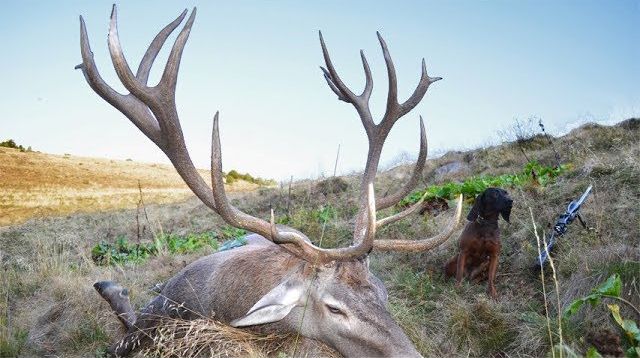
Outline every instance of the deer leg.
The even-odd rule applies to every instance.
[[[163,296],[156,296],[149,304],[140,311],[136,320],[128,330],[126,335],[119,341],[110,347],[109,351],[116,357],[125,357],[141,347],[146,346],[152,343],[156,328],[161,321],[162,317],[171,316],[171,308],[167,299]]]
[[[136,320],[136,315],[131,305],[129,298],[127,289],[111,281],[100,281],[93,284],[97,292],[108,302],[110,306],[127,330],[130,330]]]

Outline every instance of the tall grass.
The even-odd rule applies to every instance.
[[[555,287],[555,291],[557,299],[557,314],[559,346],[563,347],[561,314],[560,316],[561,308],[559,294],[559,287],[556,274],[555,266],[552,258],[548,251],[546,252],[553,275],[552,277]],[[550,343],[552,348],[551,353],[554,358],[555,358],[555,347],[551,329],[550,317],[545,284],[544,265],[540,269],[540,279],[543,291],[543,295],[548,334]],[[541,257],[542,252],[541,249],[541,241],[540,236],[538,233],[537,227],[532,208],[529,207],[534,233],[536,238],[538,253],[538,257]],[[542,235],[542,248],[546,251],[548,246],[544,232]],[[560,358],[563,358],[563,350],[559,350],[559,354]]]

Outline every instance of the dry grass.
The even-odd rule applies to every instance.
[[[486,294],[486,284],[465,283],[459,288],[441,276],[441,266],[456,250],[455,239],[426,254],[372,254],[371,270],[383,280],[390,293],[390,310],[424,356],[508,356],[543,357],[551,351],[551,340],[558,342],[557,312],[573,300],[584,295],[614,272],[620,274],[624,283],[623,296],[636,305],[640,305],[640,163],[640,133],[637,121],[611,127],[585,126],[554,142],[564,161],[573,164],[573,169],[547,187],[532,186],[510,191],[515,201],[510,224],[501,223],[503,244],[497,280],[498,302],[491,301]],[[172,276],[186,264],[205,253],[157,256],[142,264],[119,267],[96,267],[88,257],[91,247],[101,240],[114,240],[119,236],[136,239],[136,210],[120,210],[103,213],[88,213],[64,217],[34,219],[22,225],[0,228],[2,283],[0,287],[0,349],[28,356],[100,356],[106,347],[122,337],[121,327],[107,306],[90,286],[97,279],[112,279],[129,288],[134,306],[141,307],[152,297],[150,288]],[[358,188],[358,177],[343,177],[348,185],[343,192],[334,193],[318,187],[314,181],[296,182],[291,193],[290,224],[317,239],[322,231],[322,214],[329,218],[324,231],[323,245],[332,247],[349,241]],[[288,356],[292,350],[265,345],[269,338],[235,331],[208,319],[191,322],[169,321],[164,332],[165,357],[184,349],[197,350],[224,344],[229,355]],[[509,144],[463,153],[452,153],[428,162],[422,177],[429,183],[472,174],[496,174],[520,171],[525,161],[518,147]],[[547,293],[543,293],[539,274],[531,270],[537,253],[536,240],[531,223],[530,208],[540,229],[546,229],[565,208],[569,201],[580,195],[590,183],[595,186],[581,213],[594,230],[585,231],[575,222],[555,248],[555,262],[559,288],[546,276]],[[218,230],[224,223],[194,198],[187,201],[166,205],[147,206],[150,222],[168,233],[180,234]],[[619,332],[611,322],[606,308],[589,306],[563,325],[563,343],[581,355],[590,347],[585,337],[604,330]],[[248,212],[266,218],[272,206],[280,219],[284,219],[288,201],[288,187],[235,194],[231,201]],[[379,238],[417,238],[434,234],[446,219],[447,213],[434,218],[426,217],[398,222],[380,231]],[[377,182],[379,195],[389,192],[406,178],[411,168],[403,166],[381,174]],[[540,141],[525,142],[528,156],[549,164],[554,163],[553,152]],[[455,162],[460,163],[461,172],[441,172],[440,167]],[[549,337],[544,304],[548,300],[552,337]],[[201,331],[186,341],[181,338],[188,329]],[[622,307],[624,317],[633,318],[633,313]]]
[[[161,322],[154,338],[153,346],[143,351],[142,355],[160,358],[193,357],[208,357],[212,358],[223,357],[246,357],[263,358],[292,353],[291,349],[297,340],[294,335],[272,334],[258,334],[245,330],[231,327],[211,319],[203,318],[189,321],[167,318]],[[320,356],[329,358],[340,357],[337,353],[324,345],[310,340],[305,340],[303,348],[298,348],[295,357],[315,357]]]
[[[80,157],[68,155],[54,155],[36,152],[24,152],[9,148],[0,148],[0,209],[3,213],[0,217],[0,226],[17,224],[33,217],[56,215],[63,215],[80,212],[99,212],[111,210],[136,207],[139,200],[138,184],[142,186],[145,196],[145,201],[149,203],[168,203],[181,201],[193,194],[186,186],[173,167],[169,165],[141,163],[127,161]],[[231,190],[251,190],[258,186],[241,181],[231,186]],[[208,171],[200,170],[206,181],[210,183],[210,175]]]

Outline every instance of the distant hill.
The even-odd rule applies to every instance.
[[[68,214],[78,212],[94,212],[135,207],[140,199],[139,184],[142,190],[145,203],[166,203],[179,201],[193,195],[172,166],[168,165],[84,157],[68,155],[56,155],[22,150],[18,148],[0,147],[0,222],[0,226],[16,224],[36,216]],[[254,189],[259,186],[236,177],[233,184],[228,189],[232,191],[244,191]],[[201,170],[201,175],[210,183],[209,171]]]

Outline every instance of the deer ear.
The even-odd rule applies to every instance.
[[[236,327],[242,327],[270,323],[278,321],[287,316],[295,306],[302,303],[304,288],[302,281],[297,278],[291,278],[283,282],[274,288],[264,296],[248,311],[246,315],[231,322],[231,326]]]

